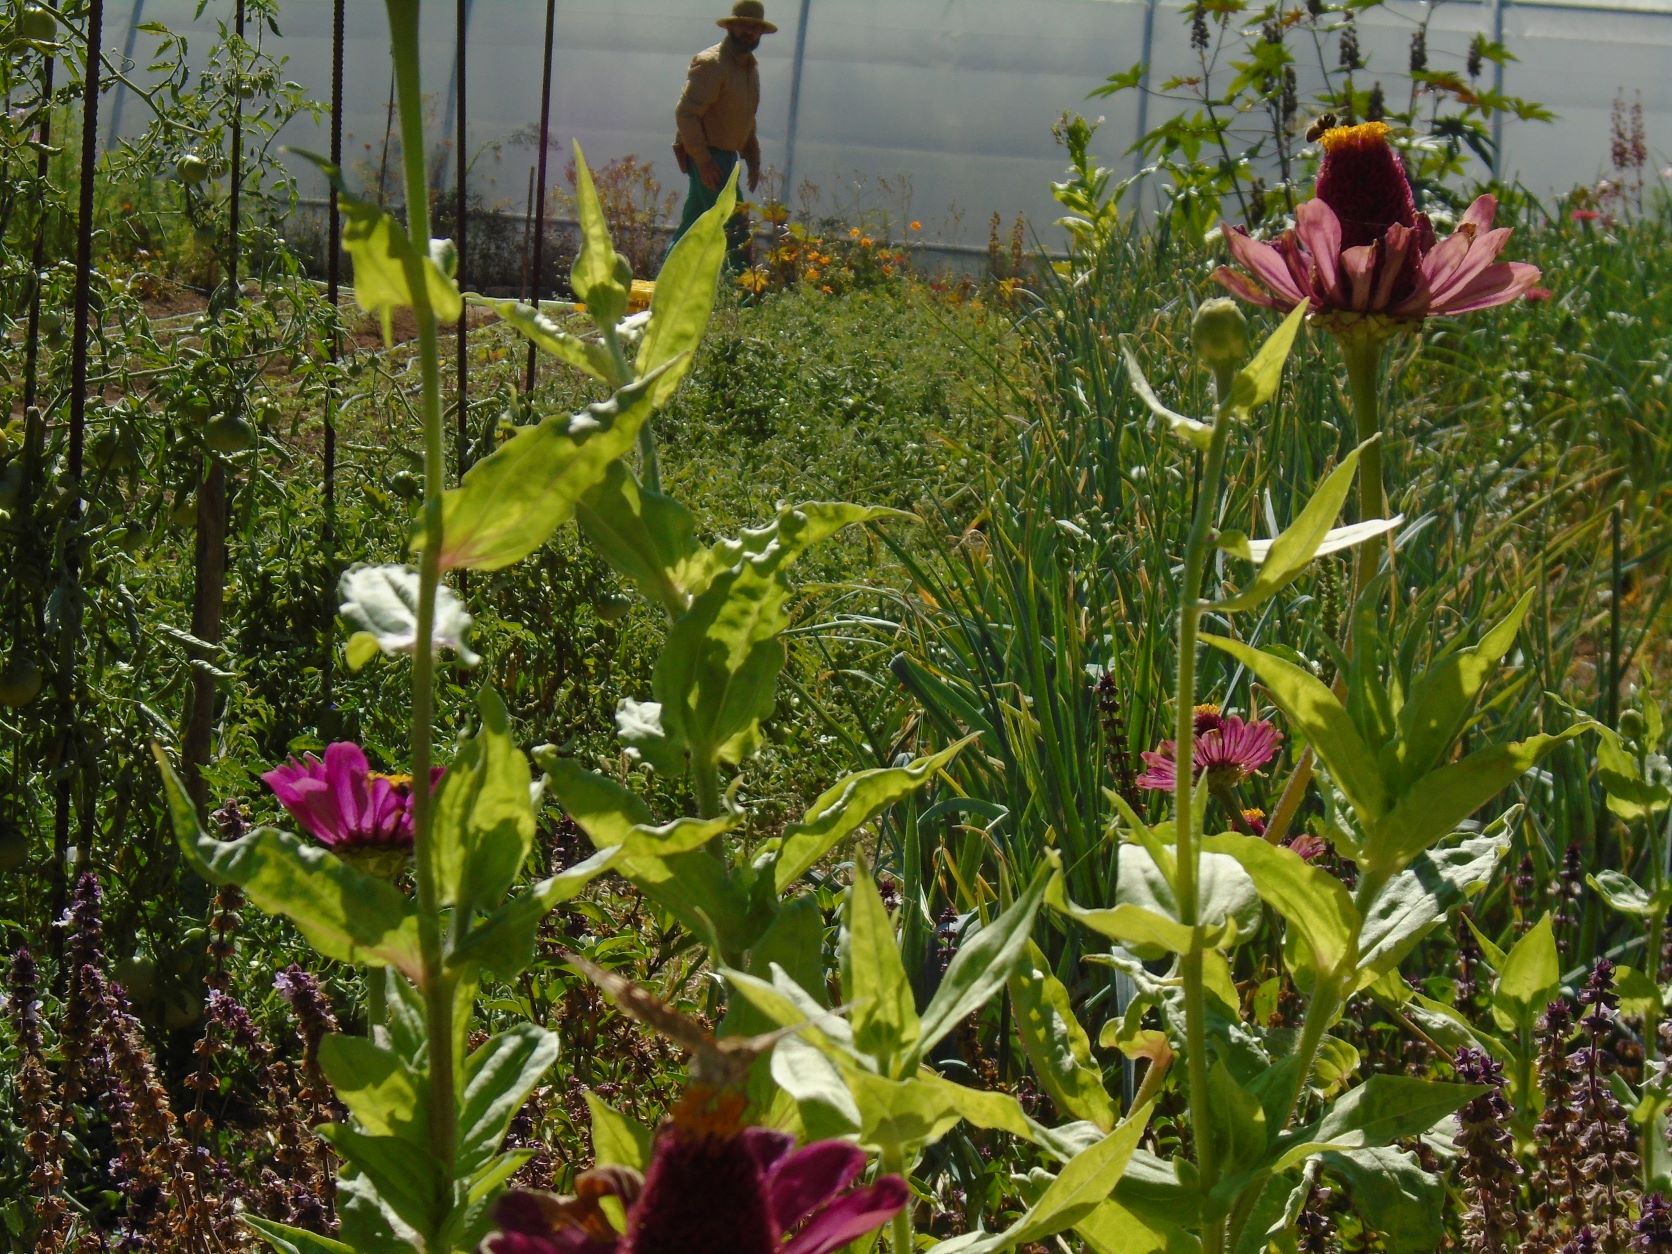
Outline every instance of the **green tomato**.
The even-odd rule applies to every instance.
[[[194,528],[197,520],[197,507],[194,497],[187,495],[178,500],[169,512],[169,520],[173,525],[184,528]]]
[[[24,9],[19,22],[19,30],[24,39],[39,43],[50,43],[56,41],[58,34],[57,20],[51,11],[38,5],[28,5]]]
[[[112,977],[124,990],[133,1002],[143,1004],[153,1001],[158,994],[158,968],[154,958],[142,952],[137,953],[114,964],[111,973]]]
[[[607,622],[617,621],[626,616],[632,606],[631,599],[618,593],[609,592],[599,594],[592,602],[594,610],[600,619]]]
[[[52,309],[43,309],[39,316],[39,326],[44,333],[51,335],[61,333],[65,324],[65,316],[60,310]]]
[[[255,446],[258,437],[255,430],[245,419],[229,414],[221,414],[213,417],[204,426],[204,436],[207,446],[216,453],[229,455],[249,450]]]
[[[201,184],[208,176],[209,168],[207,161],[197,153],[186,153],[177,161],[176,170],[181,181],[189,185]]]
[[[179,397],[176,406],[180,414],[192,424],[197,425],[206,422],[214,411],[208,395],[196,389],[184,393]]]
[[[394,473],[387,479],[387,487],[392,494],[401,499],[414,502],[423,496],[423,483],[413,472],[403,470]]]
[[[20,652],[14,655],[4,672],[0,674],[0,705],[12,708],[20,708],[35,700],[41,693],[44,683],[44,677],[38,664],[28,654]]]

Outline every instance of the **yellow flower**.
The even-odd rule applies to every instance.
[[[806,282],[810,284],[817,283],[820,276],[820,272],[817,267],[808,267],[803,276]]]
[[[776,199],[768,202],[762,213],[764,220],[775,225],[787,221],[788,217],[787,207]]]
[[[870,236],[865,236],[860,239],[861,248],[870,249],[874,247],[874,241]]]
[[[856,239],[860,238],[862,232],[857,226],[849,229],[849,237]]]
[[[769,281],[768,276],[762,269],[752,268],[739,275],[736,282],[742,288],[755,294],[759,294],[765,290]]]
[[[919,220],[913,219],[909,225],[909,229],[914,232],[920,232],[923,226]]]
[[[825,284],[820,287],[821,292],[828,295],[834,294],[834,290],[829,284]]]

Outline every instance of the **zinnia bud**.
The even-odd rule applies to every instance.
[[[1247,357],[1249,350],[1246,319],[1236,301],[1228,298],[1209,298],[1198,306],[1192,324],[1192,338],[1196,357],[1206,365],[1239,364]]]

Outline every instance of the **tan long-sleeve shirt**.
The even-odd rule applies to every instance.
[[[693,157],[713,148],[737,152],[750,167],[758,166],[760,155],[755,122],[760,96],[759,72],[755,55],[736,52],[728,40],[704,50],[691,60],[688,80],[676,111],[680,145]]]

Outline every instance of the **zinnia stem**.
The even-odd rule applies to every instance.
[[[908,1198],[906,1205],[894,1214],[890,1222],[890,1241],[894,1254],[911,1254],[913,1247],[912,1203],[909,1195],[910,1179],[906,1172],[904,1154],[896,1143],[884,1148],[880,1156],[880,1175],[898,1175],[907,1182]]]
[[[1364,444],[1382,433],[1379,399],[1380,363],[1385,339],[1379,335],[1361,332],[1343,335],[1339,341],[1347,372],[1357,440],[1362,447],[1358,475],[1359,501],[1359,521],[1386,517],[1386,508],[1383,475],[1382,440]],[[1380,544],[1365,542],[1357,548],[1354,602],[1361,598],[1375,576],[1379,562]]]
[[[1230,423],[1228,403],[1236,370],[1235,365],[1216,366],[1216,393],[1220,403],[1203,466],[1203,474],[1186,551],[1179,621],[1175,746],[1175,809],[1179,921],[1194,929],[1198,923],[1199,844],[1196,838],[1193,776],[1195,673],[1202,590],[1220,497]],[[1186,1026],[1186,1064],[1192,1132],[1203,1194],[1208,1195],[1217,1179],[1217,1162],[1210,1121],[1205,1010],[1204,959],[1199,931],[1181,960]],[[1204,1215],[1203,1254],[1214,1254],[1223,1248],[1223,1226],[1214,1216]]]
[[[386,0],[400,117],[408,233],[414,250],[404,267],[417,330],[422,384],[425,487],[422,520],[425,543],[420,557],[411,741],[413,779],[427,782],[432,766],[435,668],[433,636],[442,547],[442,496],[445,474],[438,335],[423,262],[430,254],[429,206],[424,144],[424,120],[419,71],[419,0]],[[436,1161],[450,1168],[455,1158],[456,1126],[453,989],[445,973],[441,912],[434,859],[432,790],[420,784],[413,790],[415,876],[429,1055],[429,1117],[431,1149]]]

